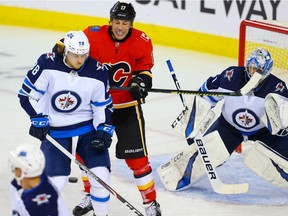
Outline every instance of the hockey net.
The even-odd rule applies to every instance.
[[[273,68],[271,73],[279,77],[288,85],[288,22],[274,21],[264,21],[243,20],[240,25],[239,38],[239,47],[238,66],[245,66],[245,61],[250,52],[259,47],[263,47],[269,51],[272,57],[273,61]],[[241,153],[242,151],[241,144],[235,151]]]

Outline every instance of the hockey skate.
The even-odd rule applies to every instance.
[[[161,215],[160,204],[156,201],[154,201],[150,203],[145,205],[144,208],[145,208],[146,216],[161,216],[162,214]]]
[[[93,210],[92,201],[91,203],[90,195],[86,195],[82,200],[81,203],[78,204],[73,210],[73,215],[75,216],[79,216],[86,215],[89,211]]]

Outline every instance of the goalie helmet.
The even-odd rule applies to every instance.
[[[131,21],[131,25],[135,19],[136,13],[132,4],[130,2],[129,4],[127,3],[118,1],[111,9],[110,12],[110,21],[114,19],[124,20],[128,20]]]
[[[64,39],[65,51],[65,57],[69,51],[70,52],[79,55],[84,55],[89,53],[90,48],[90,44],[86,36],[83,31],[71,31],[67,33]]]
[[[251,73],[250,75],[248,67],[257,68],[257,72],[261,74],[262,76],[260,82],[264,80],[270,73],[272,69],[273,64],[273,60],[270,54],[266,49],[262,48],[257,48],[250,53],[246,60],[246,71],[249,78],[251,78]]]
[[[30,178],[40,176],[43,172],[45,165],[45,158],[43,153],[41,149],[38,147],[34,145],[29,144],[25,144],[25,145],[18,146],[15,151],[11,151],[10,153],[9,162],[11,169],[13,173],[17,167],[21,169],[21,176],[17,178],[16,176],[16,179],[18,183],[24,178]]]

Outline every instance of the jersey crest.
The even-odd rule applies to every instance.
[[[259,123],[259,119],[255,113],[251,110],[247,109],[237,109],[233,114],[233,120],[236,125],[242,128],[246,129],[250,129],[258,125]]]
[[[81,99],[79,95],[75,92],[71,91],[63,91],[56,93],[52,98],[51,100],[53,108],[57,111],[60,112],[71,112],[75,110],[79,107],[81,103]]]

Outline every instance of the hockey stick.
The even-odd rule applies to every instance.
[[[245,183],[241,184],[226,184],[222,182],[213,166],[211,161],[210,161],[208,153],[205,148],[204,144],[201,138],[202,134],[201,135],[199,131],[197,135],[195,138],[195,140],[198,151],[200,157],[204,167],[205,167],[206,174],[213,189],[216,193],[223,194],[239,194],[248,192],[249,184]],[[176,75],[173,70],[174,75],[172,76],[177,90],[181,90],[179,83],[177,79]],[[254,82],[253,85],[248,85],[246,84],[243,88],[245,87],[245,91],[249,92],[252,88],[248,91],[248,90],[251,86],[255,87]],[[185,111],[189,109],[188,108],[186,104],[184,99],[181,97],[180,98],[185,109]],[[166,63],[168,60],[170,65],[172,69],[172,66],[171,61],[167,59]],[[204,121],[202,124],[206,124]],[[173,123],[172,125],[173,129],[175,126],[173,127]],[[169,70],[170,68],[168,64]],[[179,117],[180,116],[178,116],[177,121]],[[259,79],[257,82],[258,83]]]
[[[206,150],[203,142],[202,139],[197,136],[196,136],[195,140],[198,151],[200,157],[204,167],[210,183],[214,191],[219,194],[240,194],[245,193],[247,192],[249,188],[249,184],[248,183],[234,184],[226,184],[222,182],[217,173],[209,158],[208,152]]]
[[[179,96],[181,100],[184,107],[184,108],[181,112],[173,122],[171,125],[172,128],[175,128],[178,123],[186,113],[189,110],[187,105],[186,104],[185,100],[182,94],[179,94]],[[166,63],[167,65],[169,70],[172,77],[177,90],[181,90],[181,88],[178,80],[174,71],[174,69],[170,60],[169,58],[167,61],[166,59]]]
[[[49,141],[56,147],[64,154],[73,161],[81,168],[86,172],[94,179],[105,188],[113,195],[124,204],[132,211],[137,215],[140,216],[145,216],[139,211],[131,204],[119,194],[112,188],[100,178],[96,175],[88,168],[80,162],[68,151],[63,147],[55,140],[48,134],[47,133],[46,137],[48,141]]]
[[[242,96],[242,94],[238,92],[206,92],[190,90],[183,90],[165,89],[158,89],[154,88],[152,89],[147,89],[148,92],[159,93],[177,94],[179,95],[181,94],[198,95],[220,96]],[[130,89],[130,87],[115,86],[111,86],[110,89],[115,90],[120,90],[129,91]]]
[[[174,71],[174,69],[170,60],[169,58],[167,61],[166,59],[166,63],[167,65],[169,70],[172,77],[177,90],[181,90],[181,88],[178,80]],[[184,110],[186,110],[186,106],[187,108],[185,100],[182,94],[179,94],[179,96],[181,100],[184,107]]]

